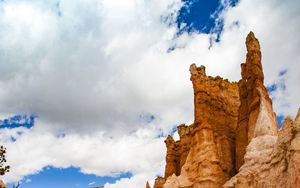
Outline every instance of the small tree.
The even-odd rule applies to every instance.
[[[10,166],[6,165],[5,167],[4,163],[8,162],[6,160],[6,148],[2,146],[0,146],[0,175],[3,175],[7,172],[9,172]]]

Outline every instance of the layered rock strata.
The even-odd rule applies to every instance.
[[[218,76],[214,77],[207,76],[204,66],[196,67],[195,63],[190,66],[191,79],[194,91],[194,122],[191,126],[183,125],[177,126],[180,140],[176,141],[169,135],[165,141],[167,149],[165,173],[163,177],[158,177],[155,182],[154,188],[188,188],[249,187],[300,187],[300,110],[296,119],[286,118],[282,129],[278,130],[278,125],[272,107],[272,102],[264,85],[264,78],[261,61],[261,54],[259,42],[251,31],[246,40],[247,54],[245,63],[241,64],[241,79],[238,83],[225,80]]]

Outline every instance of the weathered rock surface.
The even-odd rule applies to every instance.
[[[247,54],[245,63],[241,64],[241,80],[237,83],[225,80],[218,76],[214,77],[207,76],[204,66],[197,67],[193,63],[190,68],[191,78],[194,91],[194,122],[191,126],[183,125],[177,126],[180,140],[176,141],[169,135],[165,141],[167,149],[166,159],[165,176],[156,178],[154,188],[213,188],[224,187],[228,188],[235,187],[242,188],[253,187],[286,187],[295,188],[300,187],[300,109],[294,121],[288,116],[283,123],[283,127],[279,131],[275,113],[272,108],[272,102],[264,85],[264,78],[261,61],[261,54],[259,42],[251,31],[246,40]]]

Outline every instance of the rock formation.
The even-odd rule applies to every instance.
[[[157,177],[155,180],[154,188],[163,188],[163,186],[165,183],[165,178],[161,177]]]
[[[0,181],[0,188],[7,188],[7,187],[3,181],[1,179]]]
[[[280,131],[272,107],[272,102],[264,85],[264,78],[261,61],[261,54],[259,42],[251,31],[246,40],[247,54],[245,63],[241,64],[241,79],[238,83],[225,80],[218,76],[214,77],[207,76],[204,66],[196,67],[195,63],[190,66],[191,79],[194,91],[194,123],[188,126],[183,124],[176,128],[181,139],[176,141],[169,135],[165,141],[167,149],[165,173],[163,177],[158,177],[155,181],[154,188],[199,188],[238,187],[242,188],[247,187],[300,187],[300,109],[295,120],[286,118]]]

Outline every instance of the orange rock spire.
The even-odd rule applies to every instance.
[[[241,64],[241,74],[242,78],[239,82],[239,87],[240,103],[238,123],[236,141],[236,166],[238,170],[243,163],[246,147],[251,139],[260,135],[270,134],[271,135],[278,135],[278,127],[275,114],[272,108],[272,102],[265,87],[263,83],[264,79],[263,71],[261,61],[261,54],[259,42],[254,36],[253,32],[250,32],[247,37],[246,41],[247,53],[246,59],[246,63]]]

